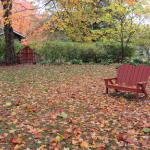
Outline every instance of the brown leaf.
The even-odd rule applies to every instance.
[[[23,135],[18,135],[18,137],[17,138],[13,138],[11,139],[11,143],[16,144],[22,144],[24,140],[22,136]]]

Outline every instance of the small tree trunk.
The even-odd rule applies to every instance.
[[[4,27],[5,43],[5,60],[6,64],[15,64],[16,62],[16,56],[14,48],[14,35],[12,25],[11,16],[12,4],[12,0],[1,0],[3,7],[4,15],[3,13],[4,23]]]
[[[123,63],[124,57],[124,34],[123,31],[124,33],[123,28],[123,21],[121,21],[121,63]]]
[[[124,42],[122,38],[121,40],[121,63],[123,63],[124,57]]]

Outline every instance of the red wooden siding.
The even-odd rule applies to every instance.
[[[19,62],[20,63],[22,64],[27,63],[31,64],[31,63],[35,64],[36,62],[36,58],[34,50],[27,46],[28,47],[23,48],[20,52],[18,56]]]

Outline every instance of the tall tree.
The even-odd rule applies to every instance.
[[[129,46],[131,43],[135,35],[135,34],[139,29],[139,28],[143,22],[144,21],[145,7],[142,2],[144,2],[144,0],[137,2],[134,0],[115,0],[111,2],[109,6],[104,8],[105,12],[105,13],[101,19],[108,24],[113,26],[103,29],[106,33],[108,35],[106,36],[108,40],[113,40],[119,43],[120,43],[121,54],[120,57],[122,63],[125,57],[125,52],[128,47],[129,49]]]
[[[91,41],[96,38],[93,32],[91,32],[91,27],[94,22],[96,22],[96,12],[95,14],[96,8],[93,7],[96,7],[98,3],[98,1],[96,0],[88,1],[90,0],[85,1],[81,0],[64,0],[60,1],[56,0],[58,1],[52,1],[51,4],[54,8],[56,10],[52,12],[52,15],[49,20],[45,25],[45,29],[49,29],[52,32],[59,31],[63,31],[67,36],[68,37],[74,41]]]
[[[126,50],[130,45],[133,39],[135,34],[139,28],[145,16],[145,11],[149,12],[146,6],[148,1],[149,0],[142,0],[138,1],[134,0],[60,0],[53,0],[50,4],[51,6],[53,2],[55,10],[50,14],[52,14],[49,20],[45,25],[45,29],[50,29],[51,32],[62,31],[73,41],[96,41],[100,40],[113,41],[116,43],[120,44],[120,48],[121,52],[118,58],[122,63],[125,57]]]
[[[15,64],[16,62],[16,56],[14,48],[14,37],[12,25],[11,15],[12,7],[12,0],[1,0],[1,1],[3,8],[3,13],[4,27],[5,43],[6,43],[5,46],[5,60],[6,64]]]

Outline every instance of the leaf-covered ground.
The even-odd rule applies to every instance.
[[[104,94],[104,85],[103,78],[114,76],[116,72],[115,65],[108,66],[90,65],[46,66],[33,66],[24,66],[2,67],[0,69],[0,150],[80,150],[84,149],[99,150],[148,150],[150,147],[150,99],[132,99],[131,96],[123,96],[122,94],[116,95],[108,95]]]

